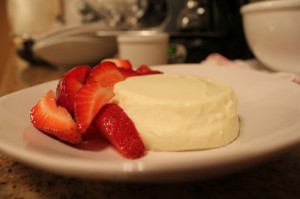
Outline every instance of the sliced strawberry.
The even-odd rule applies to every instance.
[[[45,94],[31,110],[30,115],[31,121],[34,126],[45,133],[53,136],[63,141],[74,144],[77,144],[81,142],[81,133],[78,132],[77,126],[71,115],[69,113],[64,107],[57,106],[54,92],[51,90]]]
[[[137,73],[141,74],[139,75],[143,75],[158,74],[162,74],[162,72],[160,71],[154,70],[149,67],[150,66],[144,65],[142,65],[137,68]]]
[[[102,60],[102,62],[111,62],[115,63],[118,68],[132,69],[132,65],[130,61],[126,59],[125,59],[110,58]]]
[[[141,75],[139,73],[132,69],[119,68],[119,70],[123,75],[125,79],[129,77]]]
[[[77,93],[75,101],[75,117],[78,127],[78,128],[81,133],[85,132],[96,115],[101,108],[103,106],[110,101],[110,100],[114,95],[112,91],[112,89],[104,87],[98,82],[89,82],[84,85]]]
[[[113,87],[115,83],[116,83],[125,79],[125,78],[122,74],[118,69],[118,67],[112,62],[102,62],[93,68],[88,77],[87,82],[91,82],[96,81],[100,83],[103,87]]]
[[[106,104],[98,113],[94,120],[95,125],[101,132],[122,155],[127,158],[132,159],[138,158],[143,156],[145,152],[144,144],[137,131],[133,122],[132,121],[123,110],[122,108],[115,104]]]
[[[69,111],[72,116],[74,116],[74,110],[75,96],[78,90],[85,84],[87,76],[91,70],[91,67],[87,66],[77,66],[66,73],[60,80],[58,84],[56,89],[57,103],[60,106],[64,107]]]

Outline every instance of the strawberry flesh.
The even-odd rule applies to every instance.
[[[126,59],[125,59],[110,58],[106,59],[105,59],[101,62],[111,62],[115,63],[118,68],[131,69],[132,69],[132,65],[130,61]]]
[[[162,74],[162,72],[160,71],[154,70],[149,67],[150,66],[144,65],[142,65],[137,68],[137,73],[140,75],[145,75],[158,74]]]
[[[66,73],[60,80],[57,86],[56,91],[57,103],[58,105],[66,108],[73,117],[74,115],[74,110],[75,96],[79,89],[85,84],[87,76],[91,70],[91,67],[87,66],[77,66]]]
[[[132,69],[132,65],[128,60],[120,59],[106,59],[93,68],[84,65],[75,67],[69,71],[60,79],[56,89],[56,94],[51,90],[46,93],[30,111],[30,118],[32,123],[36,128],[45,133],[65,142],[79,146],[86,139],[90,141],[99,135],[104,136],[125,158],[134,159],[142,157],[145,153],[145,146],[137,131],[133,122],[119,105],[109,103],[114,96],[113,87],[116,83],[124,80],[129,77],[142,75],[161,74],[162,72],[151,69],[150,66],[142,65],[136,70]]]
[[[104,87],[98,82],[93,81],[95,82],[90,82],[85,84],[77,93],[75,100],[75,119],[77,123],[79,131],[82,133],[86,131],[90,125],[92,121],[98,112],[103,106],[109,102],[114,95],[112,91],[112,89]]]
[[[118,68],[115,63],[111,62],[102,62],[93,68],[89,75],[87,79],[87,82],[91,82],[96,81],[100,83],[103,87],[108,87],[112,88],[116,82],[123,81],[125,78],[122,73],[118,70]]]
[[[33,125],[38,129],[47,134],[55,137],[63,141],[74,144],[77,144],[81,142],[81,133],[78,132],[77,126],[71,115],[69,113],[64,107],[57,106],[54,92],[51,90],[45,94],[31,110],[30,114],[30,118]]]
[[[100,131],[110,142],[117,150],[121,154],[125,157],[130,159],[134,159],[142,157],[145,153],[145,149],[144,144],[137,131],[134,124],[121,107],[116,104],[106,104],[99,112],[95,118],[93,122],[94,124]]]
[[[121,72],[125,79],[129,77],[137,76],[141,75],[139,73],[132,69],[119,68],[120,73]]]

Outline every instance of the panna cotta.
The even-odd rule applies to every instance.
[[[114,87],[115,96],[112,101],[120,105],[134,123],[147,149],[159,151],[175,151],[198,150],[220,147],[228,144],[234,140],[238,135],[239,129],[239,122],[237,110],[237,98],[232,88],[225,84],[208,78],[166,74],[158,74],[154,75],[139,76],[128,78],[124,81],[118,82]]]

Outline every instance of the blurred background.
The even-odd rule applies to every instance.
[[[6,7],[6,1],[0,1],[0,25],[1,29],[0,34],[0,40],[1,48],[5,49],[9,49],[12,44],[10,40],[10,30],[7,18]],[[8,50],[0,50],[0,60],[5,63],[7,60],[8,54],[9,54]],[[1,69],[4,67],[0,67],[0,74],[3,74],[3,70]]]
[[[212,53],[219,53],[231,59],[243,59],[252,58],[253,56],[247,45],[244,35],[240,11],[240,7],[250,0],[71,0],[55,0],[51,1],[31,0],[7,0],[1,2],[1,28],[10,28],[9,35],[1,36],[1,43],[11,40],[16,48],[17,55],[31,64],[46,63],[56,65],[88,64],[96,62],[103,58],[115,56],[117,52],[116,36],[131,31],[162,31],[170,34],[170,45],[168,50],[170,63],[192,63],[201,61],[208,55]],[[7,19],[7,25],[2,23],[6,23],[3,19]]]

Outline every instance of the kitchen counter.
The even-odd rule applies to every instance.
[[[300,145],[293,150],[277,159],[251,169],[246,170],[236,173],[211,179],[180,183],[133,183],[107,182],[66,177],[53,174],[33,168],[18,162],[0,151],[0,198],[46,199],[55,198],[63,199],[72,198],[108,198],[112,199],[119,198],[174,198],[218,198],[223,199],[240,198],[244,199],[251,198],[281,198],[296,199],[300,198]],[[2,96],[44,82],[59,78],[64,71],[46,66],[32,66],[17,57],[10,42],[4,36],[2,31],[1,39],[0,60],[1,60],[0,71],[0,96]]]

